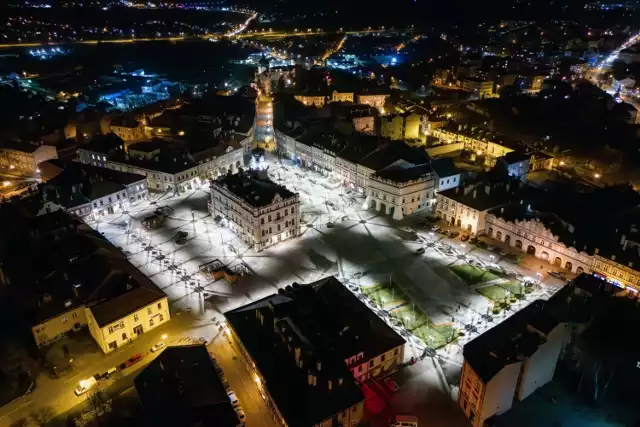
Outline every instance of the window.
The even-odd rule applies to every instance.
[[[112,334],[114,330],[113,327],[114,326],[109,326],[108,329],[109,334]]]
[[[269,228],[269,234],[273,233],[272,232],[272,228],[270,226]]]
[[[161,303],[158,303],[157,306],[158,310],[161,310],[162,308],[162,307]]]
[[[137,314],[134,314],[134,322],[137,322],[139,319]]]
[[[150,307],[148,307],[147,311],[148,315],[151,315],[152,313],[152,308]]]
[[[399,354],[399,350],[397,347],[394,351],[394,356],[397,356]]]
[[[120,195],[119,194],[115,195],[117,196],[117,200],[120,200]]]
[[[384,353],[381,357],[381,362],[385,362],[386,356]]]
[[[127,335],[126,333],[122,333],[122,340],[127,340]]]
[[[111,203],[112,202],[112,198],[110,197],[108,197],[108,202]]]
[[[347,416],[347,412],[345,411],[343,411],[342,414],[341,414],[343,418]]]
[[[281,227],[280,224],[277,224],[277,231],[280,231]]]
[[[293,215],[294,211],[294,207],[291,208],[291,212]]]
[[[285,209],[284,214],[286,217],[288,214],[288,209]]]
[[[355,406],[353,407],[351,408],[353,409],[351,409],[354,414],[357,410],[357,407]]]
[[[154,319],[152,318],[150,319],[149,320],[149,325],[150,327],[154,326]]]
[[[466,410],[468,406],[468,402],[466,398],[463,401],[463,409]]]
[[[271,222],[272,220],[272,219],[271,215],[268,215],[268,222]]]
[[[76,312],[75,311],[72,315],[72,316],[74,319],[78,318],[78,313]]]
[[[358,372],[362,372],[362,365],[358,366],[357,370]]]
[[[261,218],[261,224],[264,225],[264,218]]]
[[[295,219],[292,219],[291,221],[291,225],[294,225],[295,223]]]

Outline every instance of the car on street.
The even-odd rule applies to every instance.
[[[331,222],[329,222],[326,224],[327,228],[333,228],[334,226],[335,225]]]
[[[425,250],[425,248],[423,247],[418,248],[415,252],[418,255],[424,254]]]
[[[91,378],[84,379],[80,381],[74,391],[77,396],[79,396],[85,393],[95,386],[97,383],[97,379],[94,377],[89,377]]]
[[[548,271],[548,274],[551,276],[561,280],[566,280],[566,275],[563,273],[562,272]]]
[[[486,248],[486,250],[491,251],[495,250],[496,249],[495,247],[491,245],[487,245]]]
[[[242,408],[241,407],[237,407],[239,408],[236,408],[236,413],[240,422],[244,423],[246,420],[246,415]]]
[[[460,240],[464,242],[465,241],[469,240],[469,235],[465,234],[464,234],[460,236]]]
[[[440,228],[440,226],[438,225],[433,225],[431,228],[432,231],[438,231]]]
[[[388,377],[383,380],[385,384],[390,390],[395,392],[396,391],[400,388],[399,387],[397,383],[393,378]]]
[[[239,406],[239,401],[235,393],[236,392],[230,391],[227,394],[229,399],[231,403],[234,408]]]
[[[409,233],[413,233],[416,231],[410,227],[406,226],[404,226],[400,228],[402,229],[402,230],[407,232]]]
[[[136,354],[123,363],[125,367],[129,367],[141,361],[143,357],[144,356],[140,353],[139,353],[137,354]]]
[[[459,235],[461,234],[457,231],[451,231],[450,230],[449,235],[451,238],[455,238]]]
[[[152,352],[156,352],[160,350],[165,347],[165,343],[164,341],[160,341],[154,345],[150,350]]]
[[[505,256],[509,253],[505,250],[501,250],[500,253],[501,256]]]

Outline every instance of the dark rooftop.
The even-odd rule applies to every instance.
[[[508,182],[490,183],[481,182],[465,187],[458,187],[440,192],[439,195],[453,200],[478,211],[482,211],[506,204],[514,197],[518,189],[517,184]]]
[[[283,200],[296,196],[296,194],[290,191],[285,187],[277,184],[266,178],[260,178],[256,172],[250,171],[246,171],[240,173],[223,175],[212,181],[212,185],[224,188],[254,207],[262,207],[271,204],[278,194]]]
[[[534,354],[545,341],[545,335],[558,325],[559,321],[552,315],[550,310],[545,310],[549,302],[541,300],[536,300],[501,323],[480,335],[465,345],[463,351],[464,359],[486,384],[506,366],[517,362]]]
[[[236,427],[240,424],[211,358],[205,345],[190,345],[188,346],[169,346],[165,349],[137,375],[134,381],[137,392],[150,419],[159,421],[161,425]]]
[[[379,178],[401,183],[417,180],[424,177],[429,176],[432,171],[431,167],[427,164],[423,165],[406,167],[400,166],[392,166],[384,169],[376,173],[374,176]]]
[[[365,361],[392,349],[404,345],[405,341],[334,277],[328,277],[319,281],[305,285],[294,284],[281,290],[276,294],[226,313],[227,320],[255,362],[273,399],[288,425],[304,427],[316,424],[364,400],[364,396],[347,367],[346,360],[363,352]],[[294,350],[290,352],[282,342],[287,342]],[[315,376],[315,384],[308,381]]]
[[[456,169],[454,159],[449,157],[442,157],[444,158],[434,159],[430,163],[431,167],[435,173],[439,178],[443,178],[453,176],[461,173]]]

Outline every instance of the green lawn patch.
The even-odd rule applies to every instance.
[[[514,297],[524,292],[524,286],[520,286],[520,284],[516,282],[508,282],[500,284],[492,285],[484,287],[477,288],[476,291],[482,295],[493,301],[499,302],[503,302],[507,296]]]
[[[392,282],[393,283],[383,283],[361,288],[362,293],[372,299],[380,306],[384,308],[392,308],[401,305],[406,304],[410,301],[408,297],[398,285]]]
[[[454,341],[457,337],[457,333],[455,329],[452,325],[425,325],[411,331],[427,345],[435,349],[437,349],[444,346],[450,342]]]
[[[419,308],[415,308],[410,305],[406,305],[391,312],[391,316],[399,320],[403,325],[406,329],[412,330],[431,323],[430,318]]]
[[[469,285],[473,285],[486,282],[500,278],[500,277],[495,274],[484,269],[480,268],[467,264],[458,264],[450,267],[451,270],[466,283]]]

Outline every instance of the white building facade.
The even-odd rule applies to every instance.
[[[493,238],[519,250],[534,256],[553,265],[575,273],[589,272],[594,258],[586,252],[578,250],[561,242],[559,238],[546,228],[543,222],[536,218],[521,220],[507,221],[495,214],[488,214],[486,217],[485,232],[487,236]],[[568,231],[572,232],[570,225]]]
[[[434,177],[430,172],[410,180],[384,178],[375,174],[368,180],[367,195],[363,208],[368,209],[372,207],[377,211],[382,212],[387,215],[392,215],[394,220],[402,220],[405,215],[410,215],[416,212],[430,208],[430,201],[432,200],[434,192]]]
[[[242,197],[234,192],[233,187],[226,184],[224,178],[212,182],[209,209],[213,217],[221,217],[224,224],[239,235],[246,243],[253,246],[259,252],[266,248],[299,235],[300,223],[300,203],[298,194],[293,194],[288,197],[283,197],[277,192],[266,204],[260,197],[251,199],[256,203],[249,203],[246,197]],[[284,187],[280,187],[283,195],[290,193]]]

